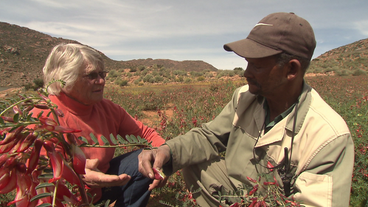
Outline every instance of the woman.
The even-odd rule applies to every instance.
[[[45,85],[55,80],[61,80],[65,82],[64,86],[59,82],[52,83],[48,89],[50,100],[62,110],[65,116],[59,118],[60,125],[82,130],[82,132],[74,134],[78,137],[83,135],[91,144],[93,142],[89,135],[92,133],[99,139],[100,144],[104,144],[99,137],[103,136],[109,139],[110,134],[123,136],[130,135],[140,136],[151,142],[153,146],[161,146],[165,141],[157,132],[132,118],[124,109],[103,97],[106,73],[101,55],[96,51],[90,47],[78,44],[59,44],[53,48],[46,61],[43,71]],[[84,178],[85,183],[91,188],[90,193],[95,196],[93,199],[94,203],[102,202],[108,199],[112,201],[116,201],[115,206],[146,206],[151,192],[147,190],[152,180],[146,178],[138,172],[138,161],[137,157],[141,150],[129,153],[113,158],[115,150],[115,148],[94,148],[84,147],[82,149],[86,156],[87,160]],[[34,110],[33,113],[38,114],[39,110]]]

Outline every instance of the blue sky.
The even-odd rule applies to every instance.
[[[329,50],[363,39],[368,38],[368,0],[284,0],[280,1],[274,0],[183,0],[179,1],[171,0],[0,0],[0,21],[25,27],[56,37],[60,37],[77,41],[97,49],[113,60],[127,60],[151,58],[155,59],[190,60],[202,60],[220,69],[233,69],[237,67],[246,67],[246,61],[235,54],[223,50],[223,44],[246,38],[249,32],[256,23],[265,16],[274,12],[293,12],[309,21],[315,32],[317,43],[314,58]]]

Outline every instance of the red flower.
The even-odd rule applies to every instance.
[[[34,142],[34,146],[29,159],[28,160],[28,173],[30,173],[37,167],[40,154],[40,151],[43,144],[43,141],[42,141],[38,139]]]
[[[85,174],[85,170],[86,160],[85,154],[83,152],[77,145],[73,144],[72,145],[73,161],[73,167],[76,173],[81,174]]]
[[[63,161],[63,160],[60,154],[55,151],[55,148],[53,143],[49,141],[45,141],[44,144],[44,148],[45,148],[50,159],[53,170],[53,175],[54,177],[49,180],[50,183],[55,181],[61,178],[63,171],[64,166]]]
[[[38,128],[44,128],[50,131],[55,131],[65,133],[74,133],[81,132],[81,130],[74,129],[66,127],[61,126],[56,123],[53,119],[42,116],[40,117],[39,118],[40,123],[41,121],[42,126]]]

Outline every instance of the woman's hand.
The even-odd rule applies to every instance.
[[[99,161],[98,159],[87,159],[86,161],[86,165],[85,170],[86,174],[84,175],[83,176],[83,180],[90,188],[104,187],[121,186],[127,184],[131,177],[130,176],[126,174],[116,175],[109,175],[102,172],[97,168]]]

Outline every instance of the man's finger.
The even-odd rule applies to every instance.
[[[142,150],[142,151],[139,156],[139,170],[143,175],[152,179],[154,179],[154,175],[152,170],[152,166],[151,162],[153,162],[155,158],[154,157],[153,150]]]
[[[154,188],[159,187],[160,183],[161,180],[155,180],[149,185],[149,189],[147,190],[152,191]]]
[[[170,150],[169,146],[165,145],[161,146],[160,146],[156,152],[155,150],[155,155],[154,153],[155,158],[153,166],[155,168],[158,170],[162,170],[162,166],[170,160]]]

